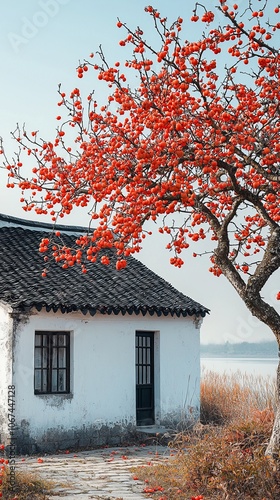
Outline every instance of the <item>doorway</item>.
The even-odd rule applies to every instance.
[[[136,333],[136,420],[137,426],[153,425],[155,421],[154,386],[154,332],[138,331]]]

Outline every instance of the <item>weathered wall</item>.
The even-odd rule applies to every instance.
[[[9,394],[9,386],[12,386],[13,382],[12,369],[12,356],[13,334],[13,321],[9,313],[10,312],[10,308],[0,302],[0,442],[7,442],[12,428],[9,424],[13,417],[13,395],[11,391]]]
[[[93,317],[74,313],[68,314],[36,313],[30,316],[29,322],[20,324],[17,330],[15,341],[15,360],[14,383],[16,387],[17,401],[18,451],[26,452],[67,448],[73,446],[94,446],[108,443],[117,444],[135,429],[136,422],[135,393],[135,330],[155,331],[155,388],[156,422],[175,425],[188,419],[190,406],[197,413],[199,405],[199,330],[195,326],[192,318],[181,318],[127,315],[109,316],[97,315]],[[71,395],[34,395],[34,334],[35,330],[66,330],[71,332]]]

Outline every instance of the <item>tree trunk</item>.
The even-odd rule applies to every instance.
[[[232,263],[228,257],[228,242],[225,237],[220,239],[219,244],[215,252],[216,263],[220,268],[224,275],[235,289],[251,313],[270,328],[277,340],[279,357],[280,358],[280,316],[277,310],[266,302],[260,294],[263,287],[274,272],[280,268],[280,230],[278,227],[271,235],[264,257],[257,267],[254,274],[250,276],[246,283],[236,271]],[[280,359],[277,370],[276,395],[277,404],[272,434],[266,450],[266,455],[269,455],[276,459],[280,460]]]
[[[272,457],[278,461],[280,457],[280,359],[277,370],[276,394],[277,400],[277,407],[274,419],[274,423],[272,432],[269,443],[266,450],[265,454]],[[280,355],[280,349],[279,352]]]

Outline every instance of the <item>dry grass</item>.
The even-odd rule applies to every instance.
[[[250,417],[252,411],[256,410],[275,409],[276,405],[276,384],[274,379],[270,377],[254,376],[238,372],[231,374],[220,374],[210,371],[205,371],[201,383],[201,422],[222,425],[235,421],[239,422]]]
[[[237,376],[219,375],[212,372],[206,372],[201,385],[201,409],[204,425],[198,425],[193,433],[181,433],[171,445],[177,447],[177,454],[170,464],[138,469],[137,474],[150,488],[161,487],[161,492],[153,493],[153,498],[164,500],[187,500],[201,496],[206,500],[274,500],[280,497],[280,472],[273,461],[264,455],[273,425],[275,400],[275,384],[272,379],[256,378],[239,374]]]
[[[52,483],[45,480],[41,479],[33,474],[25,472],[16,472],[15,477],[15,486],[13,487],[13,491],[11,491],[9,477],[9,473],[6,467],[2,472],[2,487],[1,491],[5,500],[48,500],[50,497],[51,491],[53,487]]]

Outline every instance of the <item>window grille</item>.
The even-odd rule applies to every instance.
[[[45,332],[47,331],[40,332],[36,331],[35,336],[34,383],[34,390],[35,394],[55,394],[70,393],[70,332]]]

